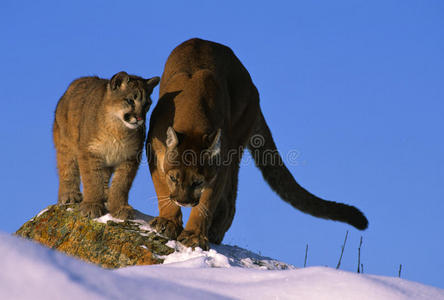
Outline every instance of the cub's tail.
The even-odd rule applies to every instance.
[[[363,230],[368,227],[368,220],[360,210],[353,206],[348,205],[331,201],[324,200],[310,193],[298,184],[282,161],[282,158],[278,152],[270,131],[261,112],[256,122],[255,127],[249,142],[248,147],[255,161],[256,165],[261,171],[264,178],[273,190],[285,201],[298,210],[316,217],[344,222],[350,224],[358,229]]]

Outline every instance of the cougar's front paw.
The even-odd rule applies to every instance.
[[[72,204],[79,203],[82,201],[82,194],[79,192],[67,192],[59,195],[58,204],[61,205],[68,205]]]
[[[134,209],[129,205],[125,205],[117,208],[110,208],[110,212],[112,216],[118,219],[125,220],[134,218]]]
[[[169,239],[176,239],[178,235],[182,232],[183,229],[182,226],[172,221],[165,218],[159,217],[157,217],[152,220],[151,220],[149,224],[151,228],[155,230],[157,232],[165,236]]]
[[[82,216],[92,218],[97,218],[105,214],[106,210],[103,204],[99,203],[82,202],[80,205],[80,212]]]
[[[194,248],[199,247],[203,249],[204,250],[209,250],[209,243],[208,239],[205,235],[191,231],[189,231],[183,230],[182,232],[177,239],[179,242],[188,247]]]

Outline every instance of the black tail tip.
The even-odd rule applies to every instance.
[[[352,224],[354,227],[360,230],[365,230],[367,229],[369,224],[367,219],[365,217],[364,219],[360,221],[360,222],[356,224]]]
[[[365,230],[367,229],[369,224],[368,220],[362,212],[358,210],[358,213],[349,224],[360,230]]]

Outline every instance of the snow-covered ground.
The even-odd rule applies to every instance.
[[[397,278],[358,274],[321,267],[313,267],[302,269],[295,269],[290,266],[288,270],[262,270],[255,264],[241,263],[251,252],[239,248],[227,246],[209,251],[192,252],[186,249],[181,249],[180,254],[166,258],[168,262],[177,261],[172,263],[162,265],[129,267],[111,271],[86,263],[49,249],[30,241],[25,240],[0,232],[0,299],[342,299],[376,299],[380,300],[389,299],[444,299],[444,290]],[[261,259],[253,255],[252,260]],[[181,245],[171,245],[177,247]]]
[[[296,269],[293,265],[288,264],[262,256],[247,250],[235,246],[223,245],[212,245],[210,251],[204,251],[199,248],[193,250],[182,245],[174,241],[169,241],[166,245],[176,250],[175,252],[167,256],[161,257],[164,261],[164,264],[174,263],[188,261],[191,263],[203,263],[209,267],[227,267],[236,266],[240,267],[267,270],[277,270]],[[135,219],[130,221],[140,228],[141,231],[153,231],[148,222],[154,218],[135,209]],[[105,224],[109,221],[118,222],[124,222],[124,220],[117,219],[108,214],[93,220]],[[44,210],[38,214],[40,215],[45,212]]]

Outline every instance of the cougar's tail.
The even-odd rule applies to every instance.
[[[255,127],[249,142],[248,147],[255,161],[256,165],[261,171],[264,178],[273,190],[285,201],[298,210],[316,217],[344,222],[350,224],[358,229],[363,230],[368,227],[368,220],[360,210],[353,206],[348,205],[331,201],[324,200],[310,193],[298,184],[283,162],[281,157],[278,152],[270,131],[261,112],[256,122]]]

